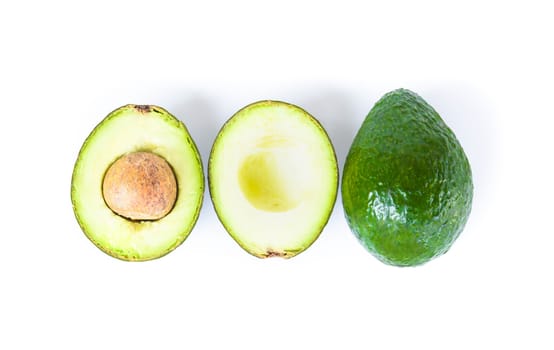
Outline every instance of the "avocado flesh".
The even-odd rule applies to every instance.
[[[260,101],[244,108],[231,117],[219,132],[211,152],[208,175],[211,197],[218,217],[230,235],[247,252],[259,258],[274,257],[290,258],[305,250],[317,239],[327,222],[335,202],[338,186],[338,167],[333,147],[323,127],[303,109],[285,102],[271,101]]]
[[[201,162],[197,149],[184,124],[160,107],[150,106],[126,105],[112,112],[96,127],[84,142],[74,167],[71,190],[71,196],[74,212],[78,222],[86,236],[101,250],[118,259],[133,261],[151,260],[162,256],[173,250],[185,240],[195,224],[198,217],[202,201],[204,186]],[[151,152],[163,158],[172,167],[177,185],[177,198],[171,211],[161,219],[148,221],[132,220],[118,215],[109,208],[104,199],[102,191],[102,183],[107,169],[122,155],[138,152]]]
[[[352,231],[369,252],[385,263],[398,266],[411,266],[420,265],[447,252],[463,229],[470,214],[473,192],[471,169],[467,158],[460,144],[453,133],[434,109],[415,93],[405,89],[398,89],[387,94],[379,100],[368,114],[356,136],[347,157],[344,169],[341,190],[345,216]]]

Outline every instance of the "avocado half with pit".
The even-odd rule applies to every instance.
[[[227,121],[218,134],[210,154],[208,174],[210,193],[218,217],[230,235],[247,252],[259,258],[276,257],[290,258],[306,250],[319,236],[328,220],[336,199],[338,182],[338,166],[333,146],[322,125],[313,117],[298,106],[278,101],[260,101],[247,106],[239,111]]]
[[[158,258],[172,251],[185,240],[196,223],[202,203],[204,183],[201,161],[198,151],[184,124],[161,107],[149,105],[126,105],[110,113],[91,133],[83,144],[74,167],[71,190],[71,197],[75,216],[84,233],[99,249],[116,258],[131,261],[142,261]]]

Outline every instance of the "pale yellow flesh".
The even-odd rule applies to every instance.
[[[299,182],[292,179],[288,176],[287,166],[284,157],[279,157],[278,149],[272,150],[262,151],[248,156],[243,159],[242,164],[239,169],[238,176],[240,187],[244,195],[251,205],[260,210],[272,212],[285,212],[293,209],[302,201],[302,189],[298,188]]]
[[[326,223],[335,201],[338,177],[336,160],[333,148],[326,134],[318,123],[297,107],[278,102],[264,102],[241,111],[225,126],[216,140],[210,161],[210,183],[211,193],[218,215],[229,232],[240,245],[254,255],[262,257],[271,256],[293,256],[306,249],[317,237]]]
[[[180,244],[189,233],[196,220],[203,196],[203,178],[201,164],[196,148],[184,126],[173,117],[163,116],[164,110],[156,108],[163,113],[147,113],[128,106],[116,111],[95,129],[83,146],[74,170],[72,185],[72,202],[79,222],[88,237],[100,248],[112,256],[127,260],[149,260],[165,254]],[[146,151],[155,153],[164,158],[173,167],[178,187],[178,198],[171,212],[161,219],[154,221],[132,221],[115,214],[105,203],[102,193],[102,183],[105,172],[114,161],[122,155],[138,151]]]

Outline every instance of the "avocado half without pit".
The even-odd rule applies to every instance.
[[[158,258],[172,251],[185,240],[196,223],[202,203],[204,183],[201,161],[198,151],[184,124],[161,107],[140,105],[126,105],[110,113],[91,133],[82,146],[73,171],[71,197],[75,216],[84,233],[99,249],[116,258],[131,261],[142,261]]]
[[[290,258],[304,251],[317,239],[327,222],[336,200],[338,181],[338,166],[333,146],[321,124],[302,108],[284,102],[272,101],[260,101],[247,106],[239,111],[227,121],[218,134],[210,154],[208,174],[210,193],[217,215],[228,232],[239,245],[250,254],[260,258],[275,257]]]

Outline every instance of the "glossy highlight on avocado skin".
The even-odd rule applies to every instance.
[[[398,266],[414,266],[423,264],[447,252],[462,231],[470,214],[473,192],[471,169],[467,158],[455,135],[432,107],[416,94],[406,89],[400,89],[389,93],[379,100],[367,116],[353,142],[345,164],[341,189],[345,214],[350,228],[366,249],[385,263]]]

